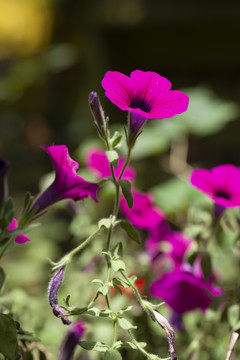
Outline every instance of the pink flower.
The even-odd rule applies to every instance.
[[[169,91],[172,85],[171,85],[170,81],[154,72],[148,71],[146,72],[138,70],[134,70],[130,75],[130,77],[116,71],[108,71],[105,75],[102,81],[102,87],[106,90],[105,94],[110,100],[112,102],[122,110],[129,111],[131,115],[129,120],[128,135],[130,139],[134,142],[146,120],[146,119],[157,118],[161,119],[173,117],[175,114],[179,114],[187,110],[189,100],[188,96],[180,91],[173,90]]]
[[[120,208],[122,212],[130,221],[133,225],[139,228],[150,230],[156,227],[164,220],[165,216],[161,210],[156,206],[152,205],[152,198],[151,194],[144,194],[137,191],[133,188],[132,193],[134,201],[133,207],[130,209],[128,206],[126,201],[122,195],[120,202]]]
[[[224,207],[236,207],[240,206],[240,169],[233,165],[226,164],[215,167],[210,170],[205,170],[197,169],[193,170],[190,180],[191,184],[198,189],[210,197],[215,203]]]
[[[42,193],[39,196],[34,202],[32,206],[30,212],[37,207],[38,208],[37,213],[41,212],[51,205],[63,199],[72,199],[75,201],[82,200],[90,195],[96,202],[97,200],[96,195],[98,188],[97,184],[85,181],[82,177],[78,176],[77,172],[79,165],[76,161],[72,160],[65,145],[55,145],[47,147],[45,146],[40,146],[50,155],[55,169],[55,179],[53,183]]]
[[[168,305],[169,307],[177,313],[180,314],[200,308],[203,312],[207,309],[211,303],[214,297],[221,295],[221,291],[219,288],[213,287],[210,281],[206,283],[201,276],[197,276],[193,271],[189,271],[181,269],[179,270],[164,274],[161,278],[155,281],[151,284],[150,293],[155,297],[163,299]]]
[[[145,246],[148,252],[152,257],[153,261],[162,256],[165,255],[172,260],[176,268],[180,266],[183,262],[184,256],[191,243],[191,240],[187,238],[179,231],[172,231],[167,223],[164,220],[157,228],[150,231],[150,235],[146,242],[145,241]],[[163,241],[169,244],[169,248],[164,253],[160,250],[160,246]]]
[[[88,168],[99,178],[110,177],[111,175],[110,165],[107,157],[104,150],[97,148],[92,148],[87,151],[86,156],[86,163]],[[122,177],[122,179],[128,180],[130,181],[135,179],[135,170],[129,166],[127,166]],[[118,169],[114,168],[114,173],[116,177],[117,178],[118,178],[122,170],[125,160],[121,157],[119,157],[118,165]]]
[[[19,234],[19,236],[18,234],[14,240],[16,243],[21,244],[25,243],[26,242],[30,241],[30,240],[27,236],[23,234]],[[15,218],[13,218],[11,222],[6,229],[9,231],[15,230],[18,226],[18,220]]]

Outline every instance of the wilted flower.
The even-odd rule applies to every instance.
[[[65,265],[64,265],[56,272],[49,283],[48,292],[49,303],[52,308],[53,312],[56,317],[60,316],[63,323],[67,325],[71,324],[71,321],[65,315],[64,317],[65,313],[64,309],[59,306],[58,301],[58,291],[63,281],[64,274],[65,270]]]
[[[70,330],[68,331],[59,352],[58,360],[68,360],[72,359],[72,357],[80,339],[82,338],[85,332],[85,328],[84,323],[85,322],[81,321],[72,326]]]
[[[189,100],[188,96],[180,91],[169,91],[172,85],[171,85],[170,81],[154,72],[149,71],[145,72],[140,70],[136,70],[131,73],[129,77],[117,71],[108,71],[105,75],[102,81],[102,87],[106,90],[105,95],[116,105],[122,110],[130,112],[129,124],[128,125],[128,136],[129,144],[133,145],[142,127],[147,119],[156,118],[160,119],[173,117],[175,114],[179,114],[187,110]]]
[[[0,208],[2,204],[6,199],[7,197],[7,190],[8,192],[7,185],[6,175],[9,167],[9,163],[6,161],[0,158]]]
[[[86,156],[86,164],[89,169],[99,178],[109,177],[111,176],[111,172],[110,165],[108,159],[104,150],[97,148],[91,148],[87,151]],[[122,179],[128,180],[130,181],[135,179],[135,171],[132,167],[128,166],[127,166],[122,177]],[[125,161],[122,157],[119,157],[118,163],[118,167],[117,170],[114,166],[114,173],[116,177],[117,178],[118,178],[121,172],[124,165]]]
[[[90,182],[85,181],[82,177],[78,176],[77,172],[79,165],[76,161],[72,160],[65,145],[54,145],[49,147],[41,146],[50,156],[52,160],[55,170],[55,179],[53,183],[42,193],[38,197],[34,202],[30,210],[31,211],[37,208],[37,213],[41,212],[53,204],[63,199],[83,200],[85,197],[91,196],[97,202],[96,194],[98,189],[98,185]]]
[[[236,207],[240,206],[240,169],[233,165],[228,164],[215,167],[210,170],[198,169],[193,170],[190,180],[191,184],[199,190],[207,195],[217,204],[223,207]]]
[[[192,271],[182,269],[178,269],[170,273],[166,273],[159,279],[153,282],[152,282],[150,291],[153,296],[159,298],[163,299],[170,307],[173,310],[177,313],[180,314],[199,308],[204,311],[208,308],[212,301],[214,297],[221,295],[221,291],[218,287],[213,287],[211,281],[205,282],[202,276],[197,275]]]
[[[133,188],[132,193],[134,201],[133,207],[130,209],[127,204],[126,199],[122,196],[120,200],[120,208],[122,212],[130,221],[133,225],[139,228],[150,230],[157,227],[165,218],[165,216],[161,210],[161,209],[153,205],[153,200],[151,194],[145,194],[137,191]]]
[[[27,236],[23,234],[20,234],[15,237],[14,241],[19,244],[22,244],[26,242],[30,241],[30,240]],[[9,231],[15,230],[18,226],[18,220],[15,218],[13,218],[11,222],[7,227],[6,229]]]

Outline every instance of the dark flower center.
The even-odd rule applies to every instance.
[[[135,98],[131,100],[130,107],[134,109],[137,108],[138,108],[147,113],[149,113],[151,110],[151,105],[144,99],[140,97],[135,97]]]
[[[231,197],[226,191],[222,190],[218,190],[215,192],[215,196],[218,197],[225,198],[223,199],[230,200],[231,198]]]

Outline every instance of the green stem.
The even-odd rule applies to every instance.
[[[14,237],[10,238],[9,240],[4,247],[0,253],[0,261],[7,250],[12,244],[14,241]]]
[[[121,274],[130,286],[134,291],[137,298],[140,304],[145,308],[143,305],[142,299],[140,294],[137,288],[136,287],[126,275],[125,275],[123,270],[119,271],[121,272]]]
[[[126,168],[130,161],[131,152],[132,148],[129,148],[128,151],[127,158],[122,169],[118,179],[118,181],[121,180],[122,177]]]
[[[114,325],[114,330],[113,345],[111,346],[114,346],[115,342],[116,344],[117,338],[117,319],[114,319],[113,322],[114,322],[113,327]]]
[[[133,335],[131,331],[132,330],[128,330],[128,333],[131,339],[136,346],[147,358],[152,359],[151,355],[142,348],[136,340]]]

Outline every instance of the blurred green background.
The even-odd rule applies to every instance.
[[[39,181],[46,172],[52,171],[50,160],[40,148],[41,144],[66,144],[73,158],[78,160],[84,166],[84,149],[90,144],[96,142],[96,135],[88,103],[88,94],[93,90],[98,92],[106,114],[110,116],[111,125],[122,131],[127,117],[104,96],[101,81],[106,71],[115,70],[128,75],[135,69],[155,71],[171,81],[174,89],[182,89],[190,96],[189,112],[166,120],[150,120],[144,129],[133,155],[133,163],[138,173],[137,186],[143,190],[152,189],[157,203],[169,216],[173,216],[176,226],[180,226],[182,221],[181,212],[185,210],[196,194],[185,185],[190,165],[208,167],[224,163],[239,165],[239,140],[240,70],[239,33],[240,3],[235,1],[145,0],[0,0],[0,156],[10,162],[9,181],[9,192],[14,198],[18,212],[21,207],[23,193],[28,190],[35,195],[39,190]],[[102,215],[102,207],[92,211],[91,203],[87,201],[84,206],[88,214],[83,218],[84,212],[80,204],[80,215],[73,220],[73,212],[60,206],[43,218],[44,226],[30,233],[31,243],[13,250],[6,258],[3,265],[9,277],[8,284],[11,294],[17,301],[14,306],[14,311],[28,330],[34,330],[54,355],[66,328],[59,326],[60,321],[52,316],[46,298],[46,290],[50,269],[47,258],[57,260],[67,251],[77,244],[84,234],[81,225],[90,225]],[[72,269],[77,271],[70,282],[73,290],[77,281],[85,279],[79,268],[88,263],[92,249]],[[173,177],[180,174],[185,182]],[[177,195],[169,199],[166,192]],[[224,352],[226,348],[225,344],[218,347]],[[205,357],[201,353],[201,359],[209,358],[206,351]],[[95,219],[91,218],[96,210]],[[39,318],[39,306],[42,314]]]

